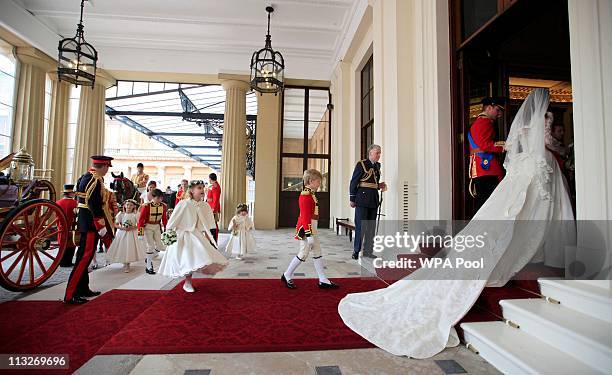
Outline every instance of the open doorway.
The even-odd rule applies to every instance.
[[[568,13],[567,0],[548,0],[536,1],[523,0],[501,1],[495,0],[481,1],[455,0],[450,2],[452,19],[451,26],[451,64],[454,68],[451,75],[453,115],[453,219],[470,219],[475,212],[474,199],[468,194],[469,176],[468,172],[469,150],[467,135],[471,125],[482,110],[482,99],[488,96],[500,96],[508,98],[507,108],[502,119],[495,122],[497,140],[505,140],[514,117],[524,98],[536,87],[547,87],[551,93],[550,109],[554,117],[554,123],[562,135],[558,142],[566,147],[573,143],[572,100]],[[564,165],[566,176],[571,179],[573,164],[571,160]],[[563,157],[571,159],[571,149]],[[571,194],[575,191],[569,182]]]

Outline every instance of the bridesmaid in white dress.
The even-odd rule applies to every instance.
[[[177,241],[168,247],[159,267],[159,273],[165,276],[174,278],[185,277],[183,288],[186,292],[194,292],[192,281],[192,273],[197,271],[209,275],[213,275],[225,268],[229,262],[216,248],[216,244],[209,228],[215,228],[215,223],[213,213],[208,203],[203,200],[204,194],[204,181],[195,180],[190,182],[186,195],[176,206],[166,227],[166,231],[175,230],[177,237]]]
[[[256,246],[252,231],[254,228],[253,222],[248,215],[248,208],[246,204],[242,203],[237,206],[236,215],[231,220],[228,229],[231,233],[231,237],[226,246],[226,252],[227,252],[236,257],[237,260],[241,260],[248,252],[253,252]]]
[[[108,263],[123,263],[124,267],[124,272],[130,272],[130,263],[145,260],[145,250],[143,242],[138,239],[137,232],[138,213],[137,210],[137,202],[131,198],[123,202],[123,211],[116,216],[115,223],[116,232],[115,237],[109,249],[106,257]]]

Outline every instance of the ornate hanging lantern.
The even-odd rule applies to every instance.
[[[83,31],[83,9],[85,0],[81,0],[81,8],[80,19],[75,37],[71,38],[65,38],[59,42],[58,74],[58,78],[75,85],[88,86],[94,87],[97,60],[98,60],[97,52],[94,47],[85,41]]]
[[[273,50],[271,45],[270,26],[270,15],[275,9],[269,5],[266,9],[268,13],[268,29],[266,37],[265,47],[262,49],[253,53],[250,66],[251,70],[250,83],[252,89],[262,93],[274,93],[275,95],[283,90],[284,86],[284,59],[280,52]]]

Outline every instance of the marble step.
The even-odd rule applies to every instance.
[[[607,322],[612,324],[612,290],[607,289],[585,283],[580,281],[557,279],[540,278],[539,280],[541,293],[543,296],[548,297],[560,302],[564,306],[579,312]]]
[[[469,346],[478,351],[479,355],[503,373],[511,375],[533,374],[552,375],[581,375],[602,374],[604,373],[529,334],[520,329],[513,328],[502,322],[480,322],[478,323],[464,323],[460,325],[464,331],[465,339]]]
[[[560,304],[550,303],[543,299],[517,299],[513,300],[504,300],[500,301],[503,311],[503,317],[517,324],[521,330],[560,350],[577,357],[581,360],[602,371],[612,371],[612,324],[592,317],[568,308]]]

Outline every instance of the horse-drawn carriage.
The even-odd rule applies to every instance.
[[[31,156],[23,149],[16,154],[11,154],[0,161],[0,170],[9,169],[8,176],[0,176],[0,286],[13,291],[24,291],[42,285],[56,270],[66,247],[70,228],[62,209],[55,203],[56,193],[52,184],[46,179],[34,179],[34,164]]]

